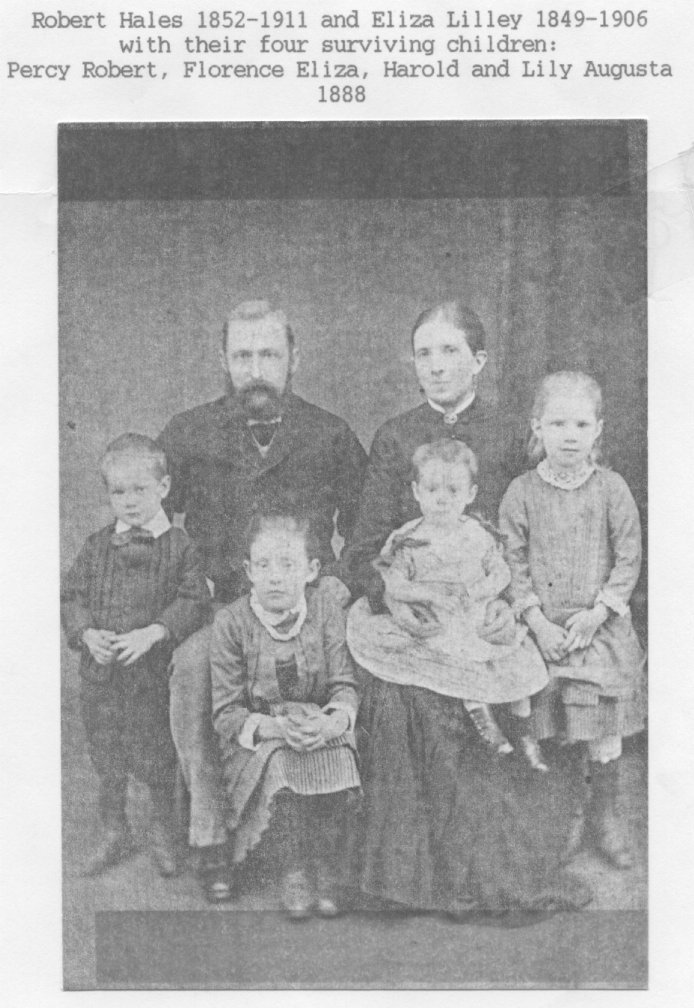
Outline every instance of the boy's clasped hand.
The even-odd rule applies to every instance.
[[[166,640],[168,636],[168,630],[161,624],[154,623],[146,627],[120,634],[107,630],[89,628],[82,634],[82,640],[97,664],[105,666],[114,661],[130,666],[145,655],[158,642]]]

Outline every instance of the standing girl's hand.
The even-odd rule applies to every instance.
[[[609,613],[607,607],[599,601],[593,608],[582,610],[567,619],[565,626],[567,631],[566,644],[566,652],[584,649],[589,646],[597,630],[606,620]]]
[[[533,634],[543,657],[546,661],[555,663],[561,661],[567,653],[566,643],[567,639],[567,631],[562,627],[548,620],[538,607],[534,607],[526,612],[525,619]]]

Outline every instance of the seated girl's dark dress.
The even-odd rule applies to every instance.
[[[361,767],[364,794],[361,848],[359,852],[361,891],[411,908],[445,911],[459,916],[473,911],[502,915],[509,911],[550,911],[581,908],[592,898],[584,883],[559,868],[580,786],[560,752],[547,775],[534,772],[522,758],[492,754],[473,727],[461,701],[415,686],[392,684],[369,675],[360,713]]]

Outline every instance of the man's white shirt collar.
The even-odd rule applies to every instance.
[[[171,522],[163,509],[160,509],[154,517],[148,522],[141,526],[145,530],[150,531],[155,539],[161,536],[171,528]],[[115,532],[119,534],[127,531],[132,527],[121,519],[117,519],[115,527]]]
[[[428,398],[427,401],[434,410],[444,415],[444,420],[448,423],[454,423],[462,412],[468,409],[474,400],[476,394],[474,389],[460,404],[453,409],[447,409]]]

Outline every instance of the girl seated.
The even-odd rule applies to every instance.
[[[215,619],[211,651],[214,726],[219,737],[229,802],[228,825],[233,832],[233,861],[240,864],[270,824],[280,842],[283,874],[282,907],[292,919],[306,918],[315,910],[326,918],[338,914],[335,881],[351,792],[360,787],[353,733],[358,704],[354,667],[345,642],[345,608],[350,595],[342,583],[331,576],[319,579],[317,548],[308,518],[288,508],[256,514],[249,528],[245,568],[252,586],[251,593],[219,611]]]
[[[348,643],[356,661],[373,674],[386,681],[420,686],[462,700],[471,720],[485,742],[498,753],[510,753],[512,748],[493,717],[489,704],[511,704],[505,721],[512,740],[535,770],[547,771],[539,749],[530,732],[530,696],[542,689],[548,681],[545,666],[525,627],[517,626],[513,641],[504,645],[487,643],[478,633],[490,601],[497,598],[510,583],[510,573],[497,540],[481,522],[465,512],[476,496],[477,459],[469,447],[458,440],[445,439],[420,446],[414,454],[412,491],[423,515],[392,533],[376,562],[386,581],[401,578],[436,588],[441,602],[428,606],[416,604],[411,607],[419,622],[435,625],[436,633],[417,639],[401,628],[390,615],[373,615],[365,598],[352,609],[348,624]]]

